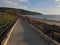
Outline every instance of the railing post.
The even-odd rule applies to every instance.
[[[1,41],[0,44],[1,45]]]
[[[52,35],[52,39],[54,39],[54,24],[53,24]]]
[[[43,31],[45,34],[45,24],[43,22],[44,26],[44,31]]]
[[[39,21],[38,23],[38,30],[39,28]]]

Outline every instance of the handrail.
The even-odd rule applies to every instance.
[[[3,27],[8,26],[4,29],[5,30],[0,33],[0,45],[1,45],[2,42],[7,35],[10,30],[17,20],[17,18],[15,21],[10,23],[9,21],[7,24],[6,24],[2,26],[1,27],[0,29],[5,28]]]
[[[57,32],[60,33],[59,29],[60,31],[60,26],[58,26],[54,24],[52,24],[52,25],[47,23],[38,21],[32,20],[31,19],[29,20],[25,17],[26,18],[22,17],[22,20],[25,21],[30,24],[34,26],[40,30],[45,34],[47,35],[54,40],[55,38],[57,42],[58,40],[56,39],[54,34],[56,34],[53,32]],[[41,27],[40,28],[40,26],[41,26]],[[42,27],[44,28],[41,28]],[[59,41],[59,42],[60,42],[60,41]]]
[[[0,29],[4,27],[10,23],[11,22],[8,22],[4,25],[0,26]]]
[[[12,24],[8,23],[0,28],[1,29],[1,28],[4,28],[5,26],[7,26],[4,31],[3,31],[0,33],[0,43],[3,39],[6,36],[4,34],[5,34],[6,31],[6,32],[8,27]],[[7,25],[8,25],[8,26]],[[4,35],[4,36],[3,35]]]

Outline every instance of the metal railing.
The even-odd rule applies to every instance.
[[[59,29],[60,31],[60,26],[54,25],[55,24],[51,25],[41,22],[37,22],[33,21],[35,22],[31,23],[33,25],[37,28],[41,30],[42,32],[50,37],[55,40],[59,42],[60,42],[60,33]]]
[[[1,31],[0,34],[0,45],[1,45],[2,40],[6,37],[6,34],[4,33],[6,33],[9,26],[10,24],[11,26],[10,22],[7,22],[6,24],[0,27],[0,31],[1,29],[5,29]]]
[[[60,26],[54,25],[56,24],[51,25],[46,23],[35,20],[31,20],[30,18],[26,17],[22,17],[22,20],[25,21],[30,24],[34,26],[40,30],[45,34],[49,36],[51,38],[53,39],[51,40],[55,40],[60,43]]]
[[[4,25],[0,27],[0,29],[3,29],[2,33],[1,31],[0,34],[0,45],[3,45],[1,44],[2,42],[7,36],[10,30],[17,20],[17,19],[13,22],[8,22]]]

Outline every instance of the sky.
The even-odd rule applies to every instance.
[[[0,0],[0,7],[9,7],[16,8],[20,9],[18,8],[27,10],[37,12],[45,14],[51,14],[56,15],[60,15],[60,0]]]

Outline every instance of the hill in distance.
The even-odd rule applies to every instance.
[[[42,15],[42,13],[40,13],[29,11],[22,9],[10,8],[4,7],[0,7],[0,12],[4,12],[16,14],[15,13],[17,14],[26,15]]]

